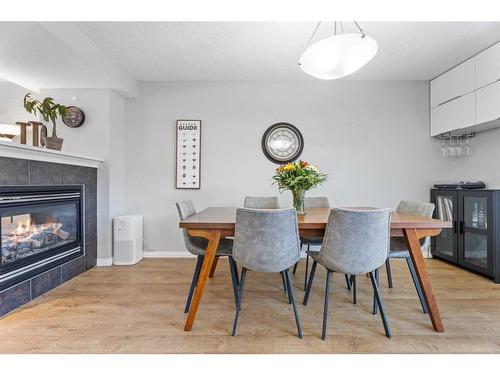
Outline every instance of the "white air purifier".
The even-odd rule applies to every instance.
[[[113,263],[116,265],[132,265],[137,263],[143,259],[143,215],[125,215],[123,216],[114,217],[113,226],[114,237],[113,240]]]

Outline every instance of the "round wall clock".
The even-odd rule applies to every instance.
[[[71,106],[67,107],[68,112],[67,113],[62,119],[65,125],[74,128],[80,127],[84,122],[85,120],[85,115],[83,111],[79,108],[75,106]]]
[[[293,125],[285,122],[281,122],[272,125],[266,130],[262,138],[261,145],[265,156],[272,162],[278,164],[285,164],[297,160],[303,151],[304,143],[303,137],[300,131]]]

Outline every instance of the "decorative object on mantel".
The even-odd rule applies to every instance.
[[[356,21],[352,21],[357,29],[355,33],[344,33],[344,27],[343,22],[333,22],[333,35],[318,41],[311,45],[313,39],[322,22],[318,23],[306,46],[304,51],[300,58],[299,63],[300,68],[306,73],[316,78],[326,80],[338,79],[354,73],[360,69],[374,58],[377,52],[378,48],[377,42],[371,37],[366,34]],[[341,33],[337,34],[337,27],[339,23]]]
[[[65,125],[72,128],[77,128],[83,125],[83,124],[85,120],[85,115],[83,111],[79,108],[75,106],[68,106],[66,115],[62,116],[62,119]]]
[[[461,157],[470,156],[472,152],[471,139],[476,136],[476,133],[472,133],[459,135],[453,135],[449,133],[439,135],[435,138],[441,141],[441,153],[443,157]]]
[[[302,215],[305,214],[304,203],[305,192],[323,183],[327,180],[328,176],[320,171],[317,167],[305,161],[301,161],[280,166],[276,170],[276,174],[272,177],[274,181],[273,184],[276,182],[281,193],[286,190],[291,190],[293,197],[293,205],[296,209],[298,214]]]
[[[40,137],[39,132],[40,134],[40,129],[43,125],[43,123],[36,121],[29,121],[28,123],[31,125],[32,129],[32,146],[37,147],[39,146],[39,141]]]
[[[31,93],[27,93],[24,98],[24,107],[27,112],[35,115],[39,114],[45,123],[52,122],[53,125],[51,137],[45,136],[44,139],[45,147],[50,149],[59,150],[59,152],[62,148],[63,139],[57,137],[56,126],[56,121],[58,117],[64,117],[67,113],[67,107],[63,105],[54,102],[53,98],[49,97],[44,98],[41,102],[35,99],[31,98]]]
[[[30,125],[29,123],[21,122],[16,122],[16,126],[17,124],[20,128],[20,143],[26,145],[27,137],[27,127],[31,126]]]
[[[46,125],[42,125],[40,131],[40,145],[43,147],[45,147],[45,139],[47,138],[48,134],[48,130]]]
[[[0,140],[3,141],[12,142],[15,137],[20,135],[20,127],[16,125],[8,124],[0,124]]]
[[[263,152],[267,159],[276,164],[283,164],[292,162],[298,159],[303,151],[304,141],[302,134],[296,127],[291,124],[284,122],[280,122],[270,126],[265,132],[261,141],[261,145]]]
[[[176,120],[176,189],[200,189],[201,181],[201,120]]]

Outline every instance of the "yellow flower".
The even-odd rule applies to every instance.
[[[290,171],[295,169],[295,165],[292,163],[291,163],[284,165],[283,168],[284,171]]]

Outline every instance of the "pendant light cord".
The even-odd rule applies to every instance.
[[[319,21],[309,39],[304,49],[304,53],[310,45],[314,37],[322,22],[320,21]],[[362,29],[357,21],[353,21],[353,22],[359,30],[362,36],[360,37],[364,38],[366,35],[365,31]],[[334,22],[334,35],[337,35],[337,22]],[[344,33],[344,29],[343,22],[340,22],[342,33]]]
[[[304,49],[304,52],[308,48],[318,29],[321,23],[321,21],[319,21],[311,36],[308,41]]]
[[[353,22],[357,27],[362,35],[362,37],[363,39],[366,35],[365,31],[361,28],[357,21],[353,21]]]

